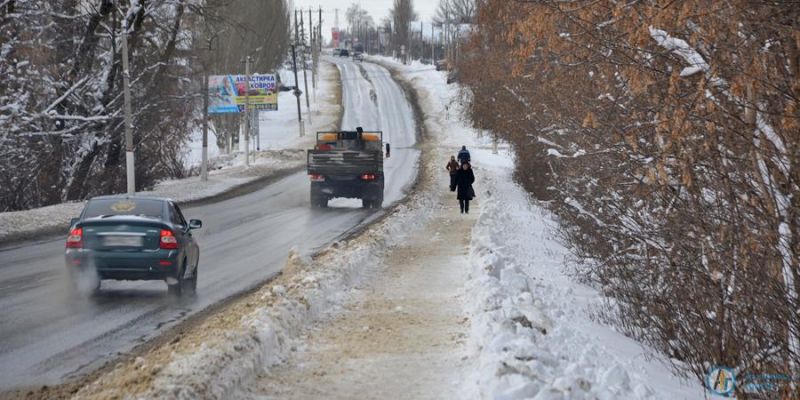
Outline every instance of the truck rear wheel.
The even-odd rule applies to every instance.
[[[310,194],[310,202],[312,208],[327,208],[328,204],[328,198],[320,194],[313,190],[312,190]]]
[[[384,198],[380,197],[376,199],[362,199],[362,208],[381,208],[383,200],[383,199]]]

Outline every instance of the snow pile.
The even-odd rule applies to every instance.
[[[547,212],[532,204],[524,190],[512,182],[509,170],[506,174],[496,172],[484,178],[485,195],[481,204],[481,213],[473,231],[467,310],[472,320],[472,345],[479,361],[477,378],[484,398],[503,399],[619,399],[694,398],[702,395],[700,390],[689,388],[670,373],[662,363],[646,359],[649,354],[636,343],[607,327],[592,322],[590,317],[591,307],[600,305],[603,298],[595,291],[572,281],[562,273],[564,256],[569,252],[555,240],[550,232],[555,226]]]
[[[408,205],[402,204],[385,220],[367,231],[349,245],[334,244],[316,261],[293,252],[289,255],[282,278],[274,285],[259,292],[262,305],[244,317],[240,326],[227,331],[224,338],[212,342],[206,341],[190,354],[180,354],[158,371],[149,391],[141,397],[150,398],[229,398],[246,397],[245,388],[251,387],[258,374],[267,372],[269,368],[282,362],[293,348],[294,338],[312,323],[328,317],[350,299],[358,294],[358,287],[382,268],[381,260],[388,250],[401,242],[429,219],[433,210],[431,197],[418,197]],[[408,225],[407,221],[416,221]]]
[[[481,213],[474,229],[471,247],[471,271],[468,291],[472,300],[467,307],[472,317],[472,342],[480,354],[480,384],[483,397],[501,399],[532,398],[614,398],[650,398],[654,392],[648,386],[632,380],[629,372],[598,346],[586,346],[589,339],[561,324],[561,320],[575,316],[561,300],[567,299],[551,284],[527,274],[534,269],[540,269],[544,265],[557,266],[566,250],[547,236],[547,226],[528,204],[523,193],[514,193],[516,188],[506,183],[493,181],[488,183],[489,191],[495,194],[482,202]],[[513,195],[515,201],[509,201],[508,195]]]

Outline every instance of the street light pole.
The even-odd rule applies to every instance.
[[[123,77],[124,106],[125,118],[126,162],[127,194],[135,194],[135,175],[134,152],[134,147],[132,135],[132,119],[130,85],[130,75],[128,53],[128,46],[127,42],[128,38],[128,24],[126,18],[123,26],[122,49]]]

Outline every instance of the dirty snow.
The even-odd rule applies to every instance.
[[[254,387],[257,377],[273,366],[284,362],[296,348],[298,335],[315,322],[329,318],[339,312],[345,304],[363,296],[361,287],[384,268],[383,258],[392,248],[405,241],[419,229],[419,225],[404,223],[408,221],[417,221],[422,224],[429,220],[433,207],[428,206],[431,200],[424,196],[417,196],[407,204],[398,205],[386,219],[372,227],[357,239],[347,243],[335,243],[316,259],[294,252],[290,254],[280,279],[255,293],[259,305],[242,317],[240,322],[224,327],[224,334],[196,344],[188,352],[172,353],[170,361],[160,364],[147,358],[140,359],[134,368],[146,370],[152,378],[146,390],[137,394],[135,398],[171,398],[184,399],[207,398],[245,398],[253,396],[249,389]],[[130,378],[115,376],[113,371],[77,394],[76,398],[105,398],[122,394],[130,395],[125,386],[119,386],[118,382],[128,382]]]

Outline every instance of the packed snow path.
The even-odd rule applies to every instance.
[[[304,171],[285,178],[258,191],[218,203],[183,209],[186,217],[203,219],[204,227],[196,233],[201,250],[197,298],[176,302],[169,300],[164,282],[103,282],[103,293],[94,299],[77,299],[69,297],[63,259],[64,239],[26,242],[0,251],[0,308],[4,311],[0,323],[0,391],[44,384],[51,385],[96,369],[109,359],[128,351],[209,306],[253,287],[279,272],[290,249],[294,246],[305,252],[321,247],[375,218],[377,213],[360,209],[360,200],[334,200],[329,210],[312,210],[308,203],[309,180]],[[416,138],[412,112],[404,95],[396,86],[383,94],[384,86],[374,86],[375,95],[386,100],[385,106],[393,109],[391,121],[384,121],[380,115],[377,122],[386,130],[395,129],[392,139],[413,144]],[[397,179],[387,180],[385,206],[404,197],[414,178],[418,151],[413,149],[393,149],[391,158],[406,159],[405,163],[386,163],[387,176],[402,168]],[[346,64],[352,73],[342,76],[343,97],[371,85],[351,61],[337,60],[339,66]],[[367,103],[345,102],[343,120],[356,125],[363,115],[373,115],[374,109]]]
[[[394,249],[386,258],[384,273],[363,290],[364,298],[352,305],[336,320],[319,323],[297,349],[286,365],[273,368],[270,375],[261,376],[253,397],[283,399],[325,398],[330,399],[425,399],[470,398],[463,393],[468,364],[466,345],[469,323],[463,311],[463,290],[469,263],[468,248],[474,217],[480,211],[476,203],[472,214],[460,215],[453,195],[443,183],[434,218],[404,244]]]

